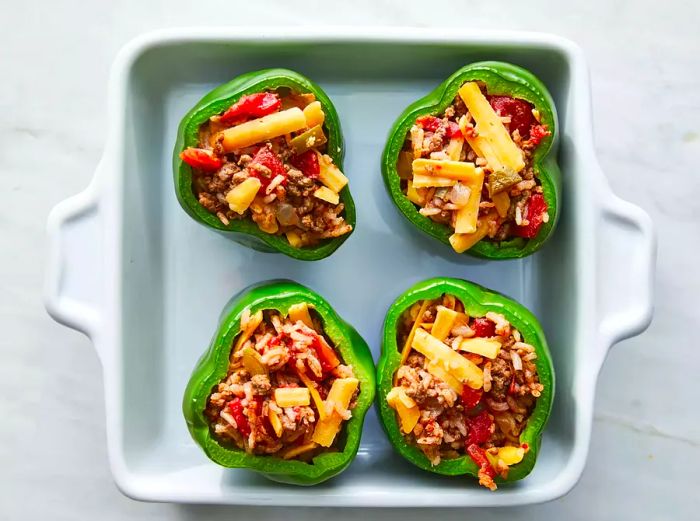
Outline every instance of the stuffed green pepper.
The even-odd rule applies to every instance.
[[[200,360],[191,377],[184,396],[183,411],[190,433],[196,442],[213,461],[226,467],[247,468],[261,473],[275,481],[304,485],[320,483],[343,471],[353,460],[358,450],[364,417],[374,398],[374,366],[368,346],[356,331],[339,317],[324,299],[309,289],[290,281],[278,281],[252,287],[232,299],[222,314],[220,325],[208,350]]]
[[[382,166],[385,183],[393,200],[402,213],[419,229],[452,247],[456,252],[494,259],[523,257],[536,251],[553,232],[559,209],[559,173],[553,152],[557,131],[557,118],[553,101],[545,86],[529,72],[513,65],[499,62],[481,62],[465,66],[456,72],[434,91],[407,108],[394,125],[384,152]]]
[[[207,94],[183,119],[179,128],[174,157],[175,188],[180,204],[195,220],[253,248],[264,251],[277,251],[301,260],[316,260],[330,255],[352,232],[355,221],[355,211],[346,176],[342,173],[343,143],[338,115],[328,96],[314,83],[295,72],[282,69],[270,69],[243,75]]]
[[[442,278],[428,280],[418,284],[399,297],[388,311],[385,323],[381,358],[378,365],[378,405],[381,421],[392,444],[402,456],[422,469],[445,475],[471,475],[477,477],[480,484],[494,491],[499,482],[515,481],[526,476],[534,466],[542,433],[550,412],[554,391],[554,377],[551,359],[543,332],[535,317],[521,305],[510,299],[463,280]]]

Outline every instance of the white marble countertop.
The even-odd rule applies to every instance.
[[[3,2],[0,12],[0,169],[5,187],[0,193],[0,296],[0,417],[0,519],[229,519],[234,516],[261,519],[289,519],[289,510],[142,504],[123,497],[112,483],[107,461],[101,374],[97,358],[87,339],[49,320],[40,301],[45,260],[45,218],[52,205],[86,186],[100,157],[105,135],[107,74],[117,50],[130,38],[149,29],[183,25],[302,24],[441,25],[454,27],[547,30],[575,40],[583,47],[591,67],[596,140],[599,157],[616,193],[647,209],[660,231],[655,322],[644,335],[615,346],[600,376],[590,458],[581,482],[568,496],[548,504],[517,509],[439,512],[444,519],[478,515],[481,519],[697,519],[700,502],[696,488],[700,463],[700,431],[696,383],[700,352],[688,333],[700,320],[696,294],[700,289],[697,266],[700,232],[696,188],[700,189],[697,162],[700,151],[700,72],[698,68],[700,4],[694,2],[612,1],[547,2],[543,0],[515,3],[491,0],[457,8],[457,1],[401,2],[400,9],[383,0],[342,3],[330,9],[327,2],[308,0],[303,8],[258,0],[245,7],[229,0],[208,2],[123,0],[119,2]],[[292,517],[308,519],[350,518],[359,512],[320,510],[295,511]],[[411,513],[388,509],[380,513],[383,519],[412,518]]]

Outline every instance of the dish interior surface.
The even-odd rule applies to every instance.
[[[576,206],[585,201],[585,187],[571,181],[582,177],[567,116],[571,101],[569,63],[562,51],[550,46],[509,48],[501,45],[390,43],[225,43],[215,42],[164,43],[148,47],[133,63],[128,78],[124,134],[122,254],[120,381],[122,399],[117,444],[128,472],[155,490],[167,480],[169,492],[198,501],[277,502],[282,495],[295,502],[314,503],[312,498],[327,495],[348,498],[348,503],[365,504],[378,495],[395,494],[413,504],[437,504],[454,494],[463,502],[488,494],[470,478],[444,478],[421,471],[394,453],[379,425],[374,409],[368,415],[358,458],[346,472],[327,483],[311,488],[282,487],[246,470],[221,468],[208,460],[189,436],[181,411],[181,398],[191,371],[216,329],[219,313],[231,296],[252,282],[289,277],[319,292],[364,336],[377,360],[384,314],[396,296],[416,282],[436,275],[468,279],[519,300],[537,315],[546,331],[555,366],[557,385],[554,407],[535,470],[523,482],[502,486],[496,495],[508,495],[546,487],[564,470],[573,451],[577,404],[574,398],[575,358],[582,355],[577,293]],[[380,158],[390,125],[407,105],[429,92],[461,65],[484,59],[507,60],[531,70],[543,80],[555,98],[560,120],[559,162],[564,178],[562,213],[557,231],[542,251],[525,260],[490,262],[459,255],[413,228],[392,204],[381,179]],[[337,252],[325,260],[308,263],[273,254],[254,252],[195,223],[177,204],[172,181],[172,149],[179,120],[208,90],[242,73],[269,67],[289,67],[317,81],[332,99],[340,115],[346,148],[344,169],[357,205],[357,229]]]

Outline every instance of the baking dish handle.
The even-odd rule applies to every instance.
[[[100,228],[99,197],[96,185],[100,170],[98,166],[96,175],[87,189],[57,204],[49,213],[47,225],[48,239],[48,263],[45,284],[45,306],[49,314],[58,322],[82,332],[92,338],[98,330],[100,315],[101,290],[104,279],[102,275],[103,270],[102,239]]]
[[[598,238],[598,266],[599,280],[597,300],[599,316],[599,331],[606,349],[620,341],[643,332],[651,322],[653,307],[654,271],[656,256],[656,239],[652,221],[648,214],[640,208],[608,192],[601,209],[601,233]]]

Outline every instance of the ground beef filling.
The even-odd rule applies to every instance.
[[[200,204],[227,226],[234,220],[250,219],[265,233],[285,236],[293,247],[314,246],[324,240],[339,237],[350,232],[353,228],[344,219],[344,205],[339,199],[339,192],[348,181],[326,153],[327,139],[324,126],[325,116],[313,94],[295,94],[288,90],[280,90],[273,92],[258,93],[244,97],[226,111],[213,117],[200,128],[198,148],[187,148],[180,157],[193,168],[193,192]],[[263,124],[270,115],[285,116],[284,124],[291,129],[295,118],[302,121],[301,128],[250,144],[249,133],[226,134],[252,122]],[[279,134],[283,128],[278,124],[269,127],[271,134]],[[244,182],[252,178],[257,179],[259,183]]]
[[[351,366],[344,365],[324,335],[319,320],[305,312],[310,325],[272,311],[261,312],[251,315],[246,310],[241,320],[241,332],[234,342],[227,375],[211,392],[205,412],[214,435],[222,444],[234,446],[251,454],[273,454],[281,458],[308,461],[321,452],[336,449],[339,428],[329,432],[328,425],[338,425],[333,416],[338,415],[342,418],[340,425],[351,418],[359,388]],[[335,385],[345,384],[346,396],[334,401],[328,399]]]
[[[516,169],[501,165],[476,151],[479,125],[459,93],[444,112],[435,116],[420,116],[409,131],[397,165],[403,192],[419,209],[419,213],[438,223],[457,229],[461,211],[474,214],[476,228],[469,233],[458,232],[463,235],[475,234],[473,243],[479,240],[505,241],[518,237],[533,239],[549,218],[540,180],[533,168],[533,153],[543,138],[550,134],[546,125],[540,124],[540,115],[528,101],[509,97],[488,95],[485,86],[480,85],[485,104],[492,112],[495,123],[506,129],[503,136],[509,136],[511,156],[521,154],[522,160]],[[425,170],[434,164],[417,171],[415,159],[469,163],[484,172],[483,183],[473,182],[466,178],[457,180],[453,178],[427,184],[425,174],[440,177],[440,173]],[[479,198],[470,197],[472,191],[479,191]],[[502,140],[493,142],[495,147],[502,147]],[[420,181],[414,176],[418,172],[424,175]],[[481,132],[482,139],[487,139],[487,133]],[[452,246],[459,251],[456,241]]]
[[[398,412],[403,435],[411,443],[419,447],[434,466],[444,459],[457,458],[467,453],[480,467],[479,479],[482,485],[495,489],[493,479],[496,475],[507,476],[509,465],[520,461],[529,448],[520,443],[519,437],[543,389],[537,374],[535,350],[502,315],[490,312],[484,317],[468,317],[461,302],[450,295],[445,295],[439,300],[418,302],[402,316],[397,339],[400,350],[410,341],[407,357],[396,373],[394,387],[388,398],[389,404]],[[435,367],[435,361],[423,353],[434,353],[421,346],[436,342],[467,359],[478,376],[473,386]]]

